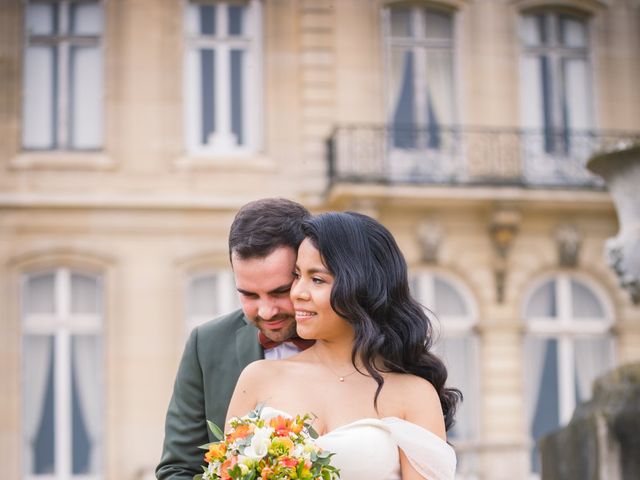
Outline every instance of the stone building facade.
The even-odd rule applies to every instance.
[[[314,211],[353,209],[376,217],[393,231],[410,265],[416,295],[438,315],[439,347],[449,366],[452,384],[461,386],[467,398],[451,440],[459,454],[459,478],[526,479],[538,472],[534,439],[568,420],[576,403],[589,397],[591,379],[608,368],[640,359],[640,309],[620,287],[602,255],[605,240],[617,233],[616,215],[604,185],[583,168],[592,151],[638,140],[640,129],[640,3],[636,0],[452,0],[401,2],[374,0],[32,0],[3,0],[0,4],[0,350],[4,387],[0,402],[0,455],[4,479],[149,479],[160,454],[164,416],[186,334],[193,325],[237,307],[226,244],[228,228],[237,208],[256,197],[282,196],[298,200]]]

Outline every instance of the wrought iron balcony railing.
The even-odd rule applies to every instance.
[[[533,130],[451,127],[402,128],[395,126],[343,126],[335,129],[328,142],[329,175],[332,183],[349,182],[486,185],[515,185],[532,187],[583,188],[603,188],[603,181],[585,169],[586,162],[594,153],[640,142],[640,132],[556,130]]]

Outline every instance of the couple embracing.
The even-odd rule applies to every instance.
[[[320,435],[316,443],[335,454],[332,463],[341,470],[341,480],[453,479],[456,461],[452,447],[446,442],[446,432],[452,425],[460,391],[446,387],[446,366],[431,352],[433,328],[422,307],[410,296],[406,262],[390,232],[376,220],[361,214],[331,212],[313,216],[298,203],[283,199],[265,199],[246,204],[237,214],[230,229],[229,253],[242,309],[200,326],[193,330],[182,357],[167,415],[163,455],[155,473],[158,479],[188,480],[202,471],[203,457],[197,446],[213,441],[207,427],[207,419],[221,426],[231,417],[242,416],[260,404],[285,417],[312,411],[315,416],[314,428]]]

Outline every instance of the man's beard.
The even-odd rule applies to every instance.
[[[296,336],[296,324],[294,315],[284,314],[280,314],[269,320],[266,320],[258,316],[254,318],[253,322],[264,335],[271,340],[281,342]],[[286,320],[290,322],[286,326],[276,330],[272,330],[265,327],[265,324],[282,321],[282,320]]]

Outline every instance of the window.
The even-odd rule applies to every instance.
[[[402,149],[437,149],[442,147],[443,139],[443,129],[452,127],[455,121],[454,80],[454,29],[453,14],[448,11],[417,6],[392,6],[385,12],[387,45],[387,62],[389,93],[387,107],[392,147]]]
[[[440,326],[440,337],[435,347],[437,354],[441,356],[448,370],[448,385],[458,388],[463,392],[464,402],[460,405],[456,415],[456,424],[448,433],[456,447],[458,458],[457,475],[461,478],[471,478],[478,469],[474,448],[478,438],[479,426],[479,362],[478,340],[474,330],[477,319],[471,298],[466,289],[455,281],[441,274],[428,272],[420,272],[412,277],[412,291],[419,302],[435,313],[434,325],[437,331]]]
[[[218,316],[229,313],[240,307],[240,302],[235,286],[235,282],[232,270],[220,270],[191,276],[187,283],[187,303],[186,307],[187,317],[187,331],[191,331],[195,327]]]
[[[593,125],[592,98],[591,90],[587,23],[584,18],[562,12],[539,12],[526,14],[521,17],[520,33],[522,46],[521,75],[522,123],[526,131],[527,151],[535,157],[528,166],[540,172],[562,173],[562,164],[549,163],[548,157],[565,157],[571,154],[587,157],[589,153],[588,131]]]
[[[525,382],[525,397],[532,441],[531,457],[532,471],[539,474],[540,465],[535,442],[542,436],[568,422],[577,404],[589,399],[592,394],[591,387],[594,379],[613,365],[612,352],[611,319],[601,298],[588,283],[573,276],[562,274],[537,285],[525,304],[525,316],[527,331],[524,348]]]
[[[187,39],[185,96],[188,148],[191,152],[223,154],[245,153],[257,150],[260,143],[259,130],[261,120],[260,75],[261,8],[259,0],[253,0],[246,2],[192,2],[187,5],[185,13],[185,26]]]
[[[27,479],[45,478],[52,480],[82,479],[87,480],[99,478],[102,467],[103,424],[102,341],[102,284],[99,276],[62,269],[29,274],[23,278],[21,294],[22,316],[22,344],[23,358],[22,367],[23,389],[24,474]]]
[[[103,76],[101,38],[103,27],[102,9],[99,1],[31,1],[26,5],[25,14],[26,30],[23,72],[23,94],[22,141],[24,149],[41,150],[95,150],[101,148],[103,140]]]

